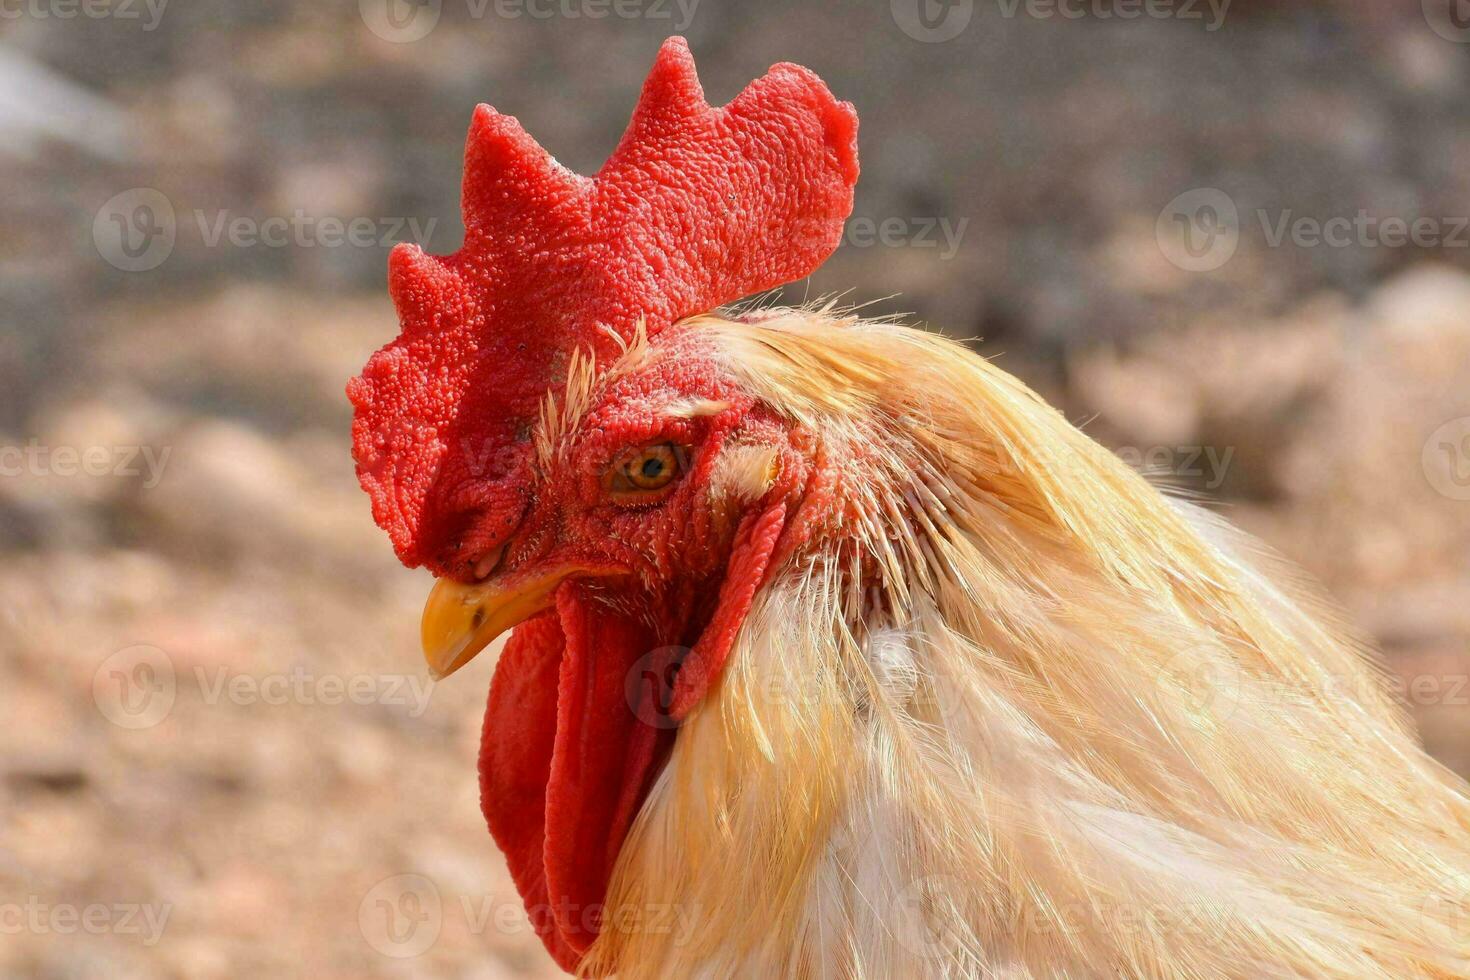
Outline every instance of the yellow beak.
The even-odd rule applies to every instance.
[[[537,569],[530,575],[518,574],[468,585],[445,577],[439,579],[429,594],[421,620],[421,643],[430,673],[437,679],[445,678],[468,662],[502,633],[553,606],[555,590],[561,582],[575,575],[606,575],[614,573],[581,565],[562,565],[546,570]]]

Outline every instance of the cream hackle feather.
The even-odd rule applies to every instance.
[[[694,331],[752,394],[810,434],[840,487],[839,518],[772,574],[743,627],[721,682],[681,729],[671,756],[624,845],[608,895],[604,928],[585,965],[617,964],[621,978],[1352,978],[1470,977],[1470,806],[1463,785],[1421,751],[1361,642],[1298,575],[1212,515],[1162,494],[1013,378],[957,344],[919,330],[816,310],[775,310],[741,320],[704,317]]]

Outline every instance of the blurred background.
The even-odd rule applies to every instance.
[[[689,37],[711,102],[722,103],[776,60],[806,63],[860,110],[863,177],[842,249],[788,300],[835,292],[971,340],[1133,463],[1207,500],[1318,576],[1378,642],[1432,753],[1470,774],[1470,2],[1270,2],[1256,0],[915,0],[779,3],[772,0],[340,0],[0,0],[0,822],[0,977],[552,977],[478,812],[474,764],[488,659],[431,689],[417,653],[417,616],[430,579],[397,565],[352,475],[344,383],[397,328],[383,283],[387,249],[399,240],[455,251],[462,139],[477,101],[516,115],[568,167],[591,174],[614,146],[662,37]]]

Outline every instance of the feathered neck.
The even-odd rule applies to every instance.
[[[960,346],[919,330],[810,311],[778,311],[755,320],[703,323],[715,349],[754,395],[815,436],[837,468],[839,519],[788,558],[747,619],[721,683],[680,731],[672,757],[622,850],[590,969],[616,965],[622,977],[1278,977],[1402,978],[1470,976],[1470,807],[1462,786],[1419,749],[1357,641],[1299,577],[1213,517],[1162,495],[1019,383]]]

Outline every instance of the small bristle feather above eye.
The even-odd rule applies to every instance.
[[[673,401],[667,404],[662,410],[662,414],[672,418],[688,419],[715,416],[730,408],[729,402],[698,398],[687,398]]]
[[[566,381],[559,400],[555,391],[548,391],[543,399],[533,438],[538,459],[544,471],[550,468],[558,451],[576,429],[585,413],[591,406],[598,379],[595,353],[579,349],[574,351],[568,363]]]

